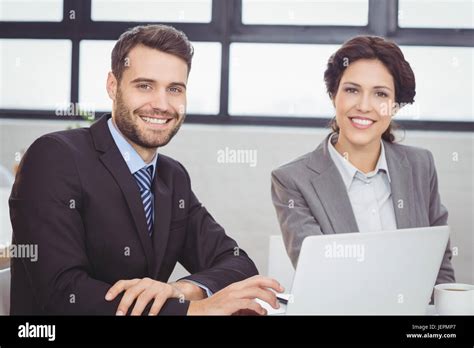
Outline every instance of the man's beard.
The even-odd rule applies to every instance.
[[[164,146],[171,140],[178,131],[185,118],[185,115],[180,118],[178,113],[160,112],[155,112],[152,110],[143,110],[137,109],[132,112],[124,102],[119,88],[116,95],[115,123],[122,134],[128,139],[134,143],[144,148],[148,148],[153,149]],[[140,130],[138,117],[141,117],[137,114],[148,115],[159,114],[159,115],[173,118],[169,122],[177,119],[175,126],[170,130],[157,130],[149,129],[145,131]]]

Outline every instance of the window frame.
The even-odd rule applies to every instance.
[[[379,35],[394,41],[400,45],[462,47],[474,47],[474,29],[464,29],[399,28],[398,23],[398,0],[369,0],[368,25],[364,26],[246,25],[242,23],[242,0],[212,0],[212,17],[210,23],[179,23],[169,22],[165,23],[185,32],[191,41],[220,42],[222,47],[219,115],[188,114],[185,122],[202,124],[275,126],[298,127],[327,127],[332,117],[249,116],[229,115],[228,110],[230,44],[234,42],[316,44],[341,44],[349,38],[356,35]],[[148,23],[136,22],[92,21],[91,16],[91,0],[63,0],[63,20],[59,22],[0,22],[0,39],[67,39],[72,41],[71,66],[71,82],[70,103],[77,104],[79,97],[79,45],[81,40],[116,40],[124,31],[134,26]],[[407,130],[474,131],[474,121],[436,121],[400,120],[396,122]],[[54,110],[0,109],[0,118],[33,119],[65,119],[56,117]],[[69,20],[69,12],[75,10],[75,20]],[[81,116],[72,116],[67,119],[80,120]],[[95,110],[98,115],[108,111]]]

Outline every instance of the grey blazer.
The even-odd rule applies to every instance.
[[[272,197],[288,254],[295,268],[296,266],[302,243],[305,237],[312,235],[359,232],[348,195],[340,173],[329,155],[327,145],[329,135],[315,150],[296,159],[272,171]],[[397,227],[398,229],[447,225],[448,211],[441,203],[438,188],[437,175],[432,154],[428,150],[384,142],[385,152],[391,179],[391,189]],[[436,283],[455,282],[454,270],[451,264],[452,253],[448,242]]]

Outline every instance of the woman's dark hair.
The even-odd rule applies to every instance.
[[[373,36],[357,36],[347,41],[329,58],[326,70],[324,74],[324,78],[328,94],[333,99],[337,92],[341,78],[346,68],[352,63],[360,59],[376,59],[382,62],[389,71],[393,78],[395,87],[395,98],[396,106],[400,108],[407,104],[413,103],[415,94],[415,77],[410,65],[405,59],[403,54],[400,49],[396,44],[381,37]],[[383,134],[382,139],[389,142],[395,142],[395,137],[392,131],[397,127],[392,121],[391,124]],[[339,128],[334,117],[330,124],[333,131],[339,132]]]

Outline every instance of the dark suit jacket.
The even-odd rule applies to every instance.
[[[104,298],[107,291],[117,280],[149,277],[163,282],[167,281],[178,261],[192,274],[185,278],[200,283],[215,292],[234,282],[240,281],[258,273],[254,264],[204,208],[192,191],[188,173],[179,162],[160,154],[153,184],[155,215],[152,238],[148,235],[144,211],[137,184],[109,132],[107,120],[111,115],[105,115],[90,127],[53,133],[42,136],[31,145],[21,162],[9,201],[14,244],[38,244],[38,259],[35,263],[27,259],[12,259],[11,315],[34,314],[115,315],[121,296],[109,303]],[[169,299],[159,314],[186,314],[190,302]]]

